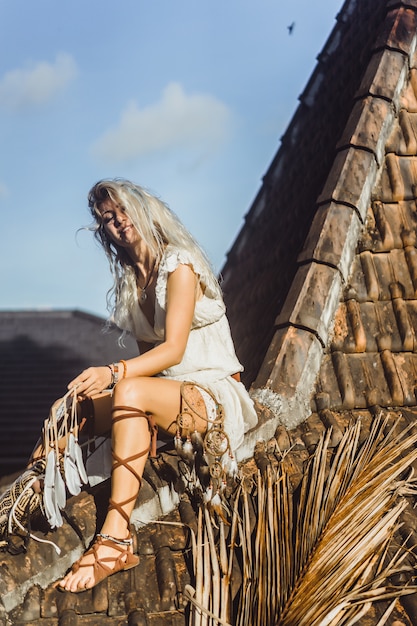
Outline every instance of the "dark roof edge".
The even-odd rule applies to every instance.
[[[93,322],[103,324],[107,319],[98,315],[77,309],[49,309],[35,308],[33,309],[0,309],[0,317],[7,318],[13,317],[16,318],[34,317],[45,318],[55,318],[68,319],[74,317],[92,321]]]

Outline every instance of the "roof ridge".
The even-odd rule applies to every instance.
[[[394,117],[398,115],[400,95],[407,83],[411,58],[416,48],[417,5],[411,9],[401,7],[388,11],[360,87],[357,98],[337,147],[336,157],[317,201],[318,208],[303,248],[297,259],[298,267],[282,309],[275,321],[276,331],[251,391],[253,397],[274,410],[273,424],[267,425],[268,434],[279,422],[291,429],[306,419],[311,411],[310,401],[326,344],[330,337],[343,286],[347,282],[358,240],[364,224],[373,189],[384,161],[384,149],[390,134]],[[407,32],[406,41],[401,44],[401,51],[392,51],[393,44],[403,32]],[[381,52],[380,45],[383,37],[391,45]],[[384,70],[388,63],[390,68],[388,77]]]

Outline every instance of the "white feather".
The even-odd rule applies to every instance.
[[[80,478],[83,484],[88,484],[88,477],[86,472],[82,455],[81,449],[76,438],[74,440],[74,455],[75,463],[77,467]]]
[[[81,490],[81,483],[77,467],[74,462],[70,455],[68,450],[66,450],[64,456],[64,467],[65,481],[69,492],[73,495],[78,495]]]
[[[54,482],[55,492],[56,504],[59,509],[63,509],[66,504],[66,493],[65,484],[60,471],[59,461],[55,458],[55,467]]]
[[[213,492],[212,486],[210,485],[206,490],[203,495],[204,502],[207,503],[211,501]]]
[[[55,496],[54,491],[55,456],[54,451],[51,449],[47,456],[47,461],[45,470],[44,487],[44,506],[45,512],[48,522],[52,528],[56,527],[57,525],[56,509],[54,501]]]

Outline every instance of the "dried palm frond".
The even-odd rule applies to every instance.
[[[232,623],[238,626],[346,626],[354,624],[376,601],[394,599],[417,590],[412,586],[393,587],[389,581],[393,574],[407,570],[405,550],[399,548],[392,555],[392,540],[399,526],[399,517],[407,505],[404,495],[416,494],[410,466],[417,458],[417,433],[410,434],[410,428],[398,433],[396,427],[389,428],[387,419],[380,417],[375,420],[368,438],[360,445],[360,421],[348,428],[329,465],[331,432],[324,435],[309,463],[299,488],[294,495],[282,464],[256,476],[250,487],[242,481],[231,504],[232,516],[227,539],[225,529],[220,523],[220,534],[207,511],[200,516],[195,560],[196,592],[189,590],[188,596],[193,605],[189,624],[201,626]],[[242,578],[234,609],[231,591],[235,561],[239,562]],[[385,612],[387,619],[392,607]]]

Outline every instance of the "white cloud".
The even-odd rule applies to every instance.
[[[46,103],[62,90],[75,78],[77,71],[75,62],[69,54],[63,53],[57,55],[55,62],[51,63],[44,61],[33,64],[23,69],[15,69],[6,73],[0,80],[0,105],[12,110],[26,108],[33,105],[40,105]]]
[[[218,147],[228,136],[232,123],[232,115],[228,107],[215,97],[208,94],[186,94],[179,83],[170,83],[164,90],[160,101],[151,106],[140,109],[135,101],[131,101],[123,112],[118,125],[105,133],[96,141],[92,148],[94,155],[112,162],[125,161],[153,153],[165,151],[175,148],[198,148],[205,151]]]

